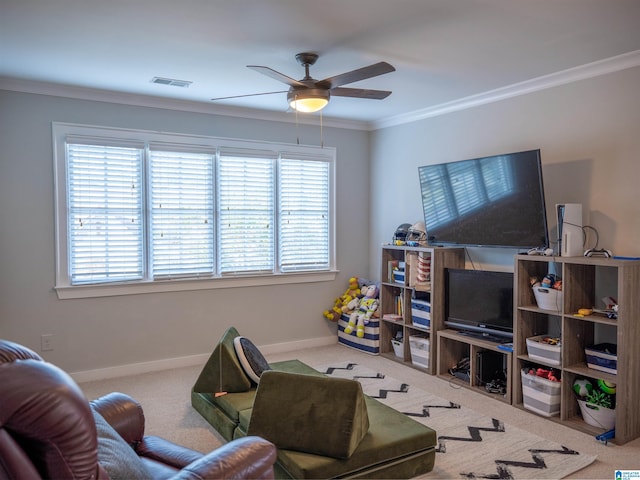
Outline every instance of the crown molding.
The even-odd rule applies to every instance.
[[[109,103],[122,104],[132,106],[147,107],[206,114],[291,123],[317,126],[320,120],[318,115],[300,115],[296,116],[291,112],[280,112],[209,104],[202,102],[151,96],[61,84],[9,77],[0,77],[0,90],[6,90],[19,92]],[[324,127],[329,127],[360,130],[371,130],[370,122],[334,118],[324,116],[322,122]]]
[[[623,70],[640,66],[640,49],[617,56],[564,70],[482,93],[473,95],[412,112],[383,119],[374,123],[373,129],[380,129],[413,122],[475,107],[567,84]]]

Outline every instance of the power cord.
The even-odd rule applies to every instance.
[[[599,243],[599,234],[597,230],[589,224],[584,226],[568,222],[564,222],[565,224],[577,227],[581,229],[583,238],[583,248],[587,242],[587,229],[593,232],[595,236],[595,244],[592,250],[597,250]],[[555,243],[556,245],[560,243],[562,239],[558,239]]]

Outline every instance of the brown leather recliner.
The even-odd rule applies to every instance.
[[[121,393],[112,393],[89,403],[78,386],[70,376],[54,365],[46,362],[35,352],[18,344],[0,339],[0,479],[110,479],[107,471],[98,459],[98,436],[92,408],[101,415],[137,454],[150,478],[159,479],[227,479],[238,478],[273,479],[276,454],[274,445],[259,437],[247,437],[233,441],[206,455],[153,436],[144,436],[144,416],[141,406],[133,398]]]

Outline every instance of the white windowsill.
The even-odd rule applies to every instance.
[[[211,279],[168,280],[160,281],[113,284],[103,285],[57,286],[55,290],[59,299],[68,299],[130,295],[154,293],[232,288],[240,288],[258,286],[321,282],[335,280],[338,271],[333,271],[295,273],[272,275],[246,276],[227,277]]]

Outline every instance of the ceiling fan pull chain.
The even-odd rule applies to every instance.
[[[299,134],[298,112],[298,110],[296,109],[294,109],[295,113],[296,134],[296,136],[297,145],[300,145]]]
[[[324,112],[320,111],[320,144],[321,148],[324,148],[323,131],[323,113]]]

